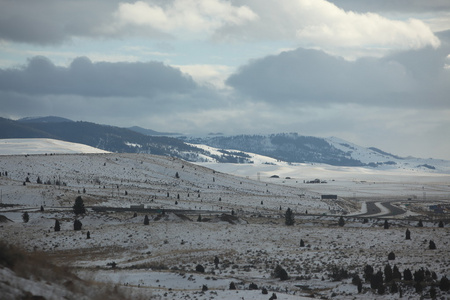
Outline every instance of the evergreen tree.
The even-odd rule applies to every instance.
[[[57,220],[55,220],[54,230],[55,232],[59,232],[60,230],[60,222]]]
[[[24,223],[28,223],[29,221],[29,216],[28,212],[24,212],[22,215],[22,218]]]
[[[442,220],[441,220],[438,225],[438,227],[443,228],[444,226],[444,224]]]
[[[90,231],[87,231],[87,239],[90,239]]]
[[[419,270],[414,272],[414,281],[418,283],[423,282],[425,279],[425,273],[423,269],[421,269]]]
[[[439,287],[441,291],[449,291],[450,289],[450,280],[445,276],[443,276],[440,281],[439,283]]]
[[[144,220],[144,225],[149,225],[149,220],[148,215],[145,215]]]
[[[374,275],[373,275],[370,282],[372,290],[373,289],[381,289],[379,288],[383,286],[383,274],[381,270],[380,270]],[[384,291],[383,292],[384,294]]]
[[[301,239],[300,242],[300,247],[305,247],[304,241]]]
[[[202,218],[200,214],[199,215],[197,219],[197,222],[202,222]]]
[[[345,225],[345,221],[343,217],[344,216],[340,216],[338,223],[339,226],[342,227]]]
[[[275,278],[280,278],[280,280],[285,281],[283,280],[288,280],[289,278],[288,274],[287,274],[286,270],[279,265],[277,265],[272,275]]]
[[[44,212],[44,208],[41,204],[40,209],[41,210],[39,211]]]
[[[410,240],[411,238],[410,234],[411,234],[409,230],[410,229],[406,229],[405,238],[406,240]]]
[[[402,276],[401,273],[396,265],[394,265],[393,270],[393,279],[396,280],[401,280]]]
[[[388,220],[385,220],[384,225],[384,229],[389,229],[389,225]]]
[[[38,175],[37,182],[38,184],[42,184],[42,181]]]
[[[388,264],[387,264],[384,269],[385,282],[388,283],[392,281],[393,279],[393,274],[391,266]]]
[[[403,272],[403,277],[405,281],[411,281],[413,280],[412,273],[409,269],[405,269]]]
[[[202,265],[198,264],[196,267],[196,271],[202,273],[206,272],[205,271],[204,267]]]
[[[366,281],[366,282],[370,282],[372,278],[374,271],[373,267],[370,265],[366,265],[364,269],[364,277]]]
[[[394,252],[390,252],[388,255],[388,260],[395,260],[395,256]]]
[[[80,195],[75,200],[75,204],[73,206],[73,210],[75,214],[75,215],[84,214],[86,211],[84,206],[84,202]]]
[[[422,220],[419,220],[417,226],[418,227],[423,227],[423,225]]]
[[[236,290],[236,287],[234,282],[230,282],[229,287],[230,290]]]
[[[82,225],[81,220],[80,222],[77,218],[74,222],[74,230],[77,231],[81,230],[82,229]]]
[[[435,250],[436,249],[436,245],[435,245],[434,241],[430,240],[429,243],[429,249],[431,250]]]
[[[294,219],[292,211],[289,207],[286,211],[285,216],[285,224],[289,226],[293,225],[294,223]]]

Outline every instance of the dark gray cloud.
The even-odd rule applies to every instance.
[[[18,1],[4,0],[0,0],[0,40],[5,40],[15,42],[43,45],[54,45],[63,43],[68,41],[75,37],[97,38],[102,37],[119,37],[124,36],[143,35],[149,37],[168,37],[166,34],[153,28],[146,27],[144,32],[139,26],[119,26],[115,22],[115,12],[119,3],[127,1],[113,0],[102,0],[98,1],[78,0],[22,0]]]
[[[336,103],[340,104],[353,103],[368,105],[397,106],[442,107],[449,107],[448,94],[450,94],[450,69],[445,69],[446,59],[450,52],[450,48],[447,43],[438,49],[428,48],[403,52],[383,58],[362,58],[355,61],[349,61],[315,50],[298,49],[254,61],[243,67],[236,73],[229,77],[227,84],[244,94],[271,103],[280,103],[318,105]]]
[[[365,12],[408,12],[406,13],[416,12],[421,13],[450,11],[450,2],[447,0],[394,0],[396,1],[388,0],[379,0],[375,1],[369,0],[327,0],[333,3],[337,6],[346,10],[364,13]]]
[[[133,63],[124,62],[116,63],[102,62],[92,63],[87,57],[80,57],[73,60],[69,67],[58,67],[45,57],[34,57],[29,60],[27,65],[20,69],[6,69],[0,70],[0,90],[6,92],[13,92],[21,94],[38,95],[75,95],[99,97],[123,97],[154,96],[160,94],[187,93],[195,90],[197,86],[190,76],[183,73],[178,69],[165,65],[161,62]]]

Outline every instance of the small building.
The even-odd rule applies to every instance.
[[[337,195],[333,195],[329,194],[331,195],[321,195],[321,199],[323,200],[327,199],[328,200],[337,200]]]

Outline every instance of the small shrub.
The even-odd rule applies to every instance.
[[[284,281],[289,279],[289,277],[285,269],[284,269],[279,265],[277,265],[272,275],[275,278],[280,278],[280,280]]]
[[[24,223],[28,223],[29,221],[29,216],[28,212],[24,212],[22,215],[22,219]]]
[[[199,264],[197,265],[195,270],[198,272],[203,273],[205,272],[205,268],[201,265]]]
[[[252,282],[249,286],[249,290],[257,290],[258,288],[258,286],[254,283]]]

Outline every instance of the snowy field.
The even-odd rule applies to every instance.
[[[449,205],[450,191],[450,174],[409,170],[397,171],[334,167],[325,165],[292,165],[263,158],[251,165],[217,164],[213,163],[193,164],[177,159],[141,154],[57,154],[53,149],[43,148],[49,150],[36,155],[0,155],[1,215],[8,220],[0,224],[3,240],[34,252],[45,252],[55,263],[72,267],[80,277],[93,281],[113,283],[132,296],[159,299],[269,299],[274,292],[278,299],[300,299],[304,297],[346,299],[398,299],[400,294],[387,292],[381,296],[363,278],[365,265],[369,264],[377,271],[387,266],[416,271],[422,268],[436,274],[436,285],[443,276],[450,277],[450,222],[448,212],[436,215],[428,207],[433,204]],[[366,210],[366,202],[389,200],[406,210],[405,214],[389,218],[357,217]],[[419,299],[413,284],[399,281],[405,299]],[[75,216],[71,207],[79,195],[87,208],[87,214]],[[0,267],[0,281],[14,284],[13,274]],[[114,212],[112,208],[127,208],[140,204],[152,211],[132,211]],[[289,279],[281,280],[272,276],[278,264],[287,272]],[[286,226],[284,215],[288,207],[294,211],[295,225]],[[356,274],[363,280],[361,294],[351,281]],[[422,296],[428,296],[433,283],[432,279],[423,286]],[[76,218],[84,224],[81,231],[73,231],[73,223]],[[321,200],[321,194],[337,194],[338,200]],[[438,296],[446,300],[450,295],[437,287]],[[98,212],[93,209],[100,206],[112,207],[110,211]],[[16,289],[18,294],[33,283],[25,283]],[[317,178],[327,182],[315,184],[303,183]],[[54,232],[55,219],[61,223],[61,231]],[[61,295],[48,293],[46,299],[58,299]],[[435,241],[437,249],[429,250],[429,240]],[[404,240],[407,227],[411,232],[411,240]],[[337,226],[341,214],[345,221],[345,226]],[[29,221],[24,223],[21,216],[28,212]],[[150,218],[149,225],[143,225],[146,213]],[[390,252],[395,253],[395,260],[387,260]],[[195,271],[198,265],[203,266],[204,272]],[[437,227],[440,220],[444,221],[445,227]],[[423,227],[417,227],[419,219],[423,221]],[[231,281],[237,290],[229,290]],[[257,289],[251,290],[250,283],[257,285]],[[390,228],[384,229],[385,219]],[[174,214],[170,210],[184,210]]]

